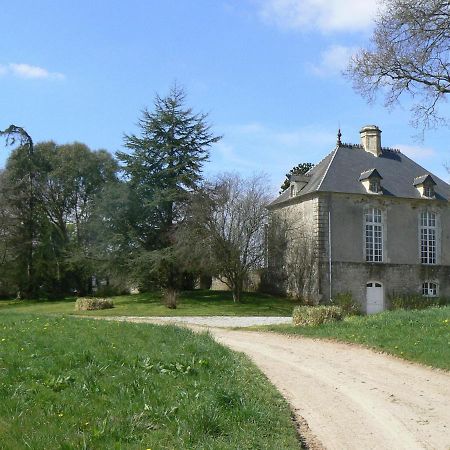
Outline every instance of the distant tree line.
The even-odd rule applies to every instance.
[[[265,204],[269,201],[267,182],[258,176],[247,181],[236,175],[224,175],[213,181],[206,181],[202,175],[203,164],[208,160],[210,147],[222,138],[212,132],[206,115],[194,113],[185,103],[185,92],[174,86],[166,97],[156,96],[152,110],[144,109],[138,124],[139,134],[124,135],[125,151],[117,152],[115,158],[105,150],[94,151],[80,143],[59,145],[51,141],[35,144],[24,129],[13,125],[2,132],[8,144],[15,145],[0,176],[0,295],[24,298],[54,298],[69,295],[88,295],[99,289],[114,292],[124,291],[132,287],[142,290],[163,289],[169,306],[175,307],[178,290],[193,286],[195,280],[216,276],[224,280],[233,291],[235,300],[239,301],[245,279],[252,269],[260,266],[264,257],[264,224],[266,220]]]

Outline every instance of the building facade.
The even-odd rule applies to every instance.
[[[361,144],[342,144],[339,133],[336,148],[306,174],[292,177],[290,187],[268,206],[271,214],[271,222],[269,235],[268,272],[273,283],[280,289],[288,293],[308,299],[311,303],[327,303],[339,293],[351,293],[353,298],[359,302],[363,311],[373,313],[387,309],[392,296],[412,293],[428,296],[450,296],[450,186],[397,150],[381,147],[381,130],[375,126],[366,126],[360,131]]]

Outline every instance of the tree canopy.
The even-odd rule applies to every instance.
[[[33,145],[32,152],[29,145],[21,145],[12,152],[0,177],[0,233],[2,237],[0,267],[0,294],[16,292],[21,297],[34,297],[70,294],[76,291],[83,293],[89,292],[92,276],[99,272],[92,250],[92,238],[89,228],[100,194],[107,184],[118,182],[116,174],[118,166],[110,154],[103,150],[95,152],[83,144],[77,143],[60,146],[51,141]]]
[[[280,194],[289,187],[292,175],[304,174],[308,172],[313,166],[314,168],[314,164],[307,162],[303,163],[301,163],[291,169],[290,169],[289,173],[285,174],[286,178],[280,188]]]
[[[444,121],[438,111],[438,105],[450,91],[450,2],[443,0],[382,0],[380,11],[369,47],[358,51],[351,61],[346,73],[353,82],[354,89],[370,101],[374,100],[378,92],[385,94],[385,105],[394,106],[404,94],[410,94],[414,101],[411,111],[411,121],[414,126],[424,128],[432,127]]]
[[[197,189],[202,179],[202,166],[209,156],[209,148],[222,137],[213,134],[207,121],[207,114],[197,113],[185,105],[186,93],[175,85],[166,97],[156,96],[152,110],[145,109],[138,123],[140,135],[128,134],[124,136],[124,145],[130,152],[118,152],[117,157],[123,164],[122,169],[131,188],[136,195],[140,206],[140,214],[132,225],[136,231],[136,249],[130,257],[136,262],[134,266],[141,283],[146,279],[167,288],[175,289],[179,286],[180,274],[172,250],[174,229],[182,218],[183,205],[187,200],[189,193]]]

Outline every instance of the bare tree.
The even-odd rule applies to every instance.
[[[264,226],[267,220],[268,212],[266,208],[270,198],[268,184],[265,176],[256,176],[246,179],[236,174],[226,174],[219,177],[215,182],[206,184],[203,190],[194,196],[185,221],[178,234],[178,241],[188,259],[195,262],[197,268],[204,268],[224,282],[233,291],[233,298],[235,302],[240,301],[244,285],[252,269],[260,268],[264,262],[265,250],[265,236]]]
[[[438,115],[437,106],[450,91],[450,2],[445,0],[380,0],[381,7],[369,48],[360,50],[352,59],[346,73],[353,82],[354,89],[371,102],[380,89],[385,95],[385,105],[390,106],[397,104],[402,94],[409,94],[416,100],[411,109],[411,125],[424,129],[435,126],[446,121]]]

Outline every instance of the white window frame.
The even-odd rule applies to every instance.
[[[374,207],[369,207],[364,209],[364,254],[366,262],[375,262],[379,263],[384,261],[384,227],[383,212],[380,208]]]
[[[439,285],[437,282],[433,281],[426,281],[422,283],[422,296],[427,297],[437,297],[439,294]]]
[[[438,260],[438,215],[434,212],[428,209],[420,212],[419,217],[419,253],[420,263],[426,265],[436,265]]]

